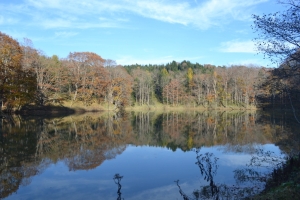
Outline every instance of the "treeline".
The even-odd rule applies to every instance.
[[[264,104],[264,107],[276,108],[287,109],[291,109],[295,110],[300,108],[300,104],[299,100],[300,96],[300,78],[299,80],[300,73],[299,62],[291,62],[289,63],[285,61],[278,68],[266,70],[264,80],[259,86],[263,91],[263,95],[259,96],[258,100]]]
[[[130,65],[124,66],[118,65],[114,60],[106,59],[92,52],[72,52],[65,58],[59,58],[55,55],[48,57],[41,51],[34,48],[32,42],[26,38],[21,44],[7,35],[0,32],[0,94],[1,110],[19,109],[25,105],[44,105],[63,104],[67,102],[71,108],[77,101],[86,106],[93,104],[106,105],[108,109],[114,109],[137,105],[142,106],[151,106],[160,103],[164,105],[175,106],[183,105],[191,107],[218,108],[232,108],[236,107],[243,108],[258,106],[258,99],[270,102],[275,93],[270,93],[270,88],[264,85],[271,75],[270,70],[260,67],[239,65],[226,67],[207,64],[192,63],[188,61],[177,62],[173,61],[163,65]]]
[[[165,65],[146,65],[142,66],[138,65],[123,66],[130,74],[134,81],[133,90],[133,94],[136,104],[141,105],[145,104],[150,105],[154,99],[164,104],[176,106],[181,105],[211,107],[215,108],[217,107],[240,106],[244,107],[256,105],[256,97],[258,90],[255,89],[256,84],[260,83],[260,75],[264,71],[259,67],[233,66],[229,67],[221,66],[194,64],[188,61],[182,61],[180,64],[174,61]]]

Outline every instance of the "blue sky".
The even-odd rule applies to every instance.
[[[105,59],[111,59],[122,65],[139,63],[140,64],[164,64],[174,60],[180,62],[184,60],[188,60],[194,63],[219,65],[250,64],[273,67],[269,61],[263,59],[263,55],[257,54],[253,41],[256,35],[251,28],[253,21],[250,14],[260,14],[278,11],[282,7],[273,0],[87,0],[0,0],[0,31],[5,33],[22,42],[24,37],[31,39],[35,48],[42,50],[48,56],[57,55],[61,58],[65,58],[71,52],[79,52],[88,51],[96,53]]]

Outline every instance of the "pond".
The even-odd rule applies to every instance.
[[[122,114],[106,113],[93,113],[56,118],[30,117],[12,116],[1,120],[0,127],[0,199],[106,199],[226,199],[238,199],[256,194],[262,190],[266,179],[273,168],[284,161],[286,155],[293,150],[299,150],[299,139],[296,122],[290,114],[282,113],[278,114],[255,112],[188,112],[184,113],[176,112],[161,113],[151,112],[130,112]]]

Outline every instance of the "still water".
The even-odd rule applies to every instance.
[[[149,112],[145,113],[127,113],[122,116],[111,113],[95,113],[55,118],[26,118],[18,116],[2,119],[0,127],[0,198],[9,200],[15,199],[129,199],[239,199],[243,197],[250,196],[262,190],[266,179],[274,166],[284,161],[284,157],[293,150],[299,150],[299,138],[297,132],[297,126],[292,117],[283,113],[277,115],[270,113],[237,113],[221,112],[162,113]]]

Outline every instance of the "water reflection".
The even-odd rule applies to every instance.
[[[114,178],[113,179],[116,185],[117,183],[118,187],[117,193],[118,195],[117,200],[122,200],[123,199],[121,195],[122,195],[121,191],[122,185],[121,186],[121,181],[123,177],[123,176],[118,175],[120,174],[115,174]]]
[[[17,116],[0,120],[0,197],[4,198],[16,192],[22,186],[29,185],[32,177],[40,174],[53,163],[63,161],[70,171],[83,170],[92,170],[103,164],[104,161],[112,159],[124,152],[128,145],[141,146],[146,145],[156,147],[165,147],[173,151],[180,150],[186,152],[202,146],[208,147],[217,145],[222,146],[224,151],[240,153],[241,152],[256,152],[255,144],[277,143],[282,149],[286,150],[299,148],[299,140],[293,132],[294,127],[282,118],[274,117],[252,113],[205,112],[201,113],[165,113],[159,114],[152,112],[144,113],[126,113],[123,117],[110,113],[97,114],[91,115],[73,116],[62,118],[49,119],[35,118],[27,119]],[[200,154],[196,152],[200,171],[209,183],[209,196],[216,196],[220,190],[213,179],[218,169],[217,161],[213,154]],[[245,177],[254,172],[245,171],[236,171],[237,177]],[[290,144],[288,138],[292,138]],[[289,145],[294,143],[296,147]]]
[[[179,184],[179,180],[175,181],[179,189],[179,192],[181,196],[182,196],[184,200],[199,199],[219,199],[219,197],[220,187],[215,184],[214,177],[217,172],[218,166],[217,162],[219,158],[215,157],[213,153],[205,152],[207,153],[201,154],[200,153],[200,148],[195,150],[197,156],[196,157],[197,162],[195,164],[199,167],[201,174],[205,181],[209,183],[208,185],[202,186],[200,190],[194,190],[192,195],[194,196],[192,197],[191,197],[184,193],[184,192]]]
[[[219,183],[214,180],[218,170],[219,166],[218,162],[219,158],[217,158],[214,154],[209,152],[201,153],[201,148],[197,148],[199,149],[195,149],[196,155],[196,162],[195,164],[199,167],[201,175],[205,181],[204,185],[201,185],[199,189],[195,189],[191,195],[186,194],[181,187],[179,183],[179,180],[175,181],[183,200],[214,199],[214,200],[225,199],[241,199],[248,198],[256,194],[264,189],[264,186],[267,180],[272,174],[270,174],[272,168],[282,165],[285,160],[285,158],[270,151],[265,151],[261,148],[256,149],[257,153],[252,155],[252,157],[246,165],[245,167],[234,169],[234,177],[236,184]],[[267,170],[266,167],[270,167],[270,170]],[[261,171],[258,167],[262,167]]]
[[[201,194],[202,194],[207,197],[216,197],[216,199],[219,199],[218,195],[219,191],[219,190],[214,181],[214,176],[216,175],[218,167],[217,163],[218,159],[219,158],[215,157],[213,153],[210,153],[208,152],[204,154],[198,154],[200,153],[200,149],[198,149],[197,151],[196,149],[197,156],[197,160],[196,164],[197,164],[200,170],[202,176],[204,176],[204,180],[208,182],[209,182],[209,189],[207,192],[207,187],[203,187]],[[196,196],[200,196],[198,191],[198,195]],[[194,194],[196,193],[195,191]]]

